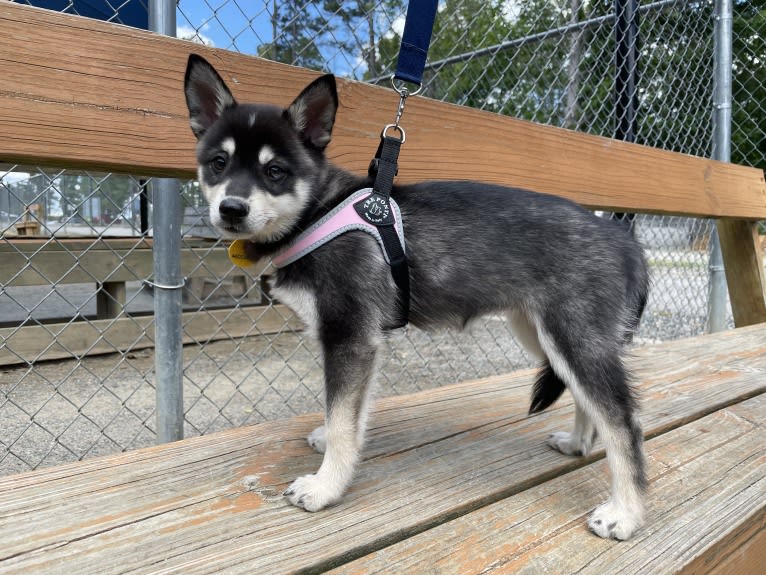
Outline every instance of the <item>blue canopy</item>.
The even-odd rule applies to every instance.
[[[23,3],[60,12],[69,13],[101,20],[106,20],[142,29],[148,29],[148,0],[128,0],[124,2],[109,2],[109,0],[23,0]]]

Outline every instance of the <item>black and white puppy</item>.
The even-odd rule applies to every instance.
[[[613,480],[611,497],[590,515],[589,528],[600,536],[627,540],[643,523],[643,494],[646,484],[641,430],[623,359],[624,350],[638,324],[647,298],[648,272],[642,249],[622,225],[601,218],[566,199],[518,189],[461,181],[395,186],[391,194],[401,210],[411,286],[410,323],[421,328],[462,327],[482,314],[506,314],[517,338],[542,363],[529,412],[542,411],[569,388],[576,406],[573,432],[552,433],[547,444],[567,455],[588,455],[598,434],[603,440]],[[357,190],[371,187],[370,178],[353,175],[329,163],[323,152],[330,141],[338,104],[334,76],[325,75],[310,83],[286,110],[266,105],[238,104],[216,70],[200,56],[190,56],[184,85],[192,130],[197,138],[198,181],[210,206],[210,220],[226,238],[244,240],[250,259],[271,257],[285,249],[297,235]],[[293,309],[319,340],[325,362],[326,424],[309,435],[309,443],[325,456],[317,473],[296,479],[284,494],[292,504],[314,512],[338,502],[351,482],[363,446],[369,397],[381,341],[398,320],[398,292],[378,242],[368,233],[353,230],[335,238],[304,257],[277,270],[272,294]]]

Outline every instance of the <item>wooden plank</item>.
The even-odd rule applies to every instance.
[[[705,560],[699,568],[693,564],[684,572],[689,574],[698,573],[715,573],[715,575],[727,575],[760,574],[766,564],[766,525],[762,522],[758,531],[758,524],[754,522],[754,526],[748,526],[747,533],[744,537],[740,536],[741,544],[730,552],[729,555],[715,565],[714,569],[708,569]]]
[[[135,350],[154,347],[154,316],[138,316],[18,327],[0,328],[0,366],[54,359],[67,359],[126,350]],[[221,309],[198,312],[186,312],[182,315],[183,329],[183,343],[203,343],[252,335],[269,334],[300,329],[302,325],[289,309],[281,305]]]
[[[104,319],[117,318],[123,311],[126,301],[126,284],[123,282],[107,282],[98,284],[96,296],[97,302],[97,318]]]
[[[150,278],[153,274],[153,256],[150,248],[137,246],[119,247],[101,249],[100,244],[93,241],[90,247],[75,249],[64,244],[50,250],[59,242],[53,242],[33,251],[26,245],[24,250],[5,250],[1,252],[3,264],[0,268],[0,284],[7,286],[27,286],[69,283],[94,283],[138,281]],[[223,277],[243,274],[231,262],[226,255],[226,247],[184,247],[181,251],[181,267],[184,277]],[[248,274],[259,275],[268,265],[268,261],[263,261],[248,269]]]
[[[38,237],[34,238],[3,238],[0,242],[0,254],[18,252],[25,253],[34,253],[41,250],[50,251],[84,251],[88,249],[116,250],[145,249],[151,249],[153,245],[153,237],[115,237],[103,235],[96,237],[56,237],[54,241],[49,238]],[[207,239],[189,237],[184,239],[184,247],[195,248],[210,248],[215,246],[215,242]]]
[[[723,256],[727,282],[735,325],[738,327],[766,322],[766,279],[763,254],[759,243],[756,223],[739,220],[722,219],[716,223]]]
[[[572,407],[569,400],[534,418],[525,416],[533,372],[523,372],[381,401],[372,415],[370,442],[354,485],[342,503],[319,514],[308,514],[287,505],[279,494],[295,476],[315,470],[321,458],[307,447],[304,437],[322,418],[318,415],[267,423],[125,454],[0,479],[0,530],[5,536],[0,551],[0,573],[141,573],[287,573],[302,569],[315,572],[344,563],[579,468],[600,458],[599,451],[585,459],[566,458],[542,444],[548,433],[571,425]],[[632,360],[642,384],[645,432],[654,436],[766,391],[766,325],[638,350]],[[566,483],[572,493],[599,501],[606,496],[608,482],[601,474],[588,485]],[[689,442],[672,441],[680,458],[687,449],[702,451],[714,447],[698,439],[703,427],[692,428]],[[584,530],[583,515],[570,515],[565,501],[564,521]],[[751,433],[737,423],[727,434]],[[583,533],[576,545],[584,546],[594,540]],[[751,407],[750,415],[757,416],[761,409]]]
[[[20,253],[30,255],[40,251],[70,251],[77,252],[91,249],[125,251],[133,249],[151,249],[153,242],[151,238],[138,238],[134,237],[114,238],[99,236],[101,237],[81,238],[72,239],[68,237],[64,238],[58,237],[54,240],[50,238],[12,238],[4,237],[0,238],[0,257],[4,257],[8,254]],[[204,244],[196,244],[191,247],[204,247],[204,245],[211,245],[211,241]]]
[[[332,571],[333,575],[371,575],[377,573],[487,573],[535,574],[548,572],[593,574],[614,573],[643,575],[720,573],[721,566],[739,574],[761,572],[764,563],[753,562],[764,552],[749,545],[753,556],[741,553],[741,546],[766,535],[766,429],[759,423],[766,418],[766,395],[761,395],[742,404],[755,418],[743,417],[738,405],[722,410],[647,442],[650,500],[646,526],[630,541],[617,544],[588,535],[584,519],[600,501],[596,494],[608,486],[604,460],[555,479],[444,524]],[[755,569],[740,570],[749,565]]]
[[[0,67],[8,81],[0,92],[0,161],[186,177],[194,176],[194,140],[189,130],[182,86],[188,52],[199,52],[214,63],[240,100],[286,105],[316,73],[115,25],[5,2],[0,3],[0,33],[6,44],[0,55]],[[404,123],[408,136],[400,167],[400,181],[473,178],[562,195],[594,208],[735,217],[754,220],[766,218],[766,185],[761,171],[540,125],[424,99],[411,98]],[[378,143],[380,129],[392,120],[398,98],[389,89],[341,80],[339,87],[341,103],[335,137],[328,154],[339,164],[355,172],[365,172]],[[68,46],[59,51],[51,46]]]

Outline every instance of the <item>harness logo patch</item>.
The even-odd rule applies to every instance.
[[[368,222],[377,226],[394,224],[394,219],[389,201],[385,196],[378,194],[372,194],[369,197],[354,204],[354,208],[360,216]]]

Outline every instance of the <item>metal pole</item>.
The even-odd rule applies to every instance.
[[[155,369],[157,442],[162,443],[182,439],[184,418],[183,405],[182,296],[183,278],[181,274],[181,210],[180,187],[178,180],[155,178],[152,182],[153,211],[152,222],[154,243],[153,250],[155,331]],[[149,27],[152,31],[171,36],[176,36],[176,0],[149,0]]]
[[[615,66],[615,138],[634,143],[637,130],[637,114],[638,94],[637,89],[638,27],[638,0],[615,0],[615,39],[616,43]]]
[[[176,0],[149,0],[149,29],[154,32],[169,36],[176,37]]]
[[[563,127],[574,130],[576,129],[579,112],[578,100],[580,84],[580,75],[579,70],[582,58],[583,46],[583,34],[581,30],[572,34],[567,60],[567,76],[566,103],[563,123]],[[582,6],[582,0],[570,0],[571,15],[570,20],[571,25],[576,25],[580,17],[580,13]]]
[[[725,162],[730,162],[732,95],[732,32],[733,4],[732,0],[717,0],[715,15],[714,91],[713,114],[713,146],[712,155],[713,159]],[[722,254],[717,229],[713,227],[710,242],[709,269],[708,332],[714,332],[726,329],[727,307],[727,287]]]
[[[637,130],[638,84],[638,61],[639,11],[638,0],[615,0],[614,4],[615,12],[615,41],[616,45],[615,58],[615,129],[614,138],[628,142],[635,142]],[[614,213],[615,218],[626,221],[632,230],[636,214]]]

